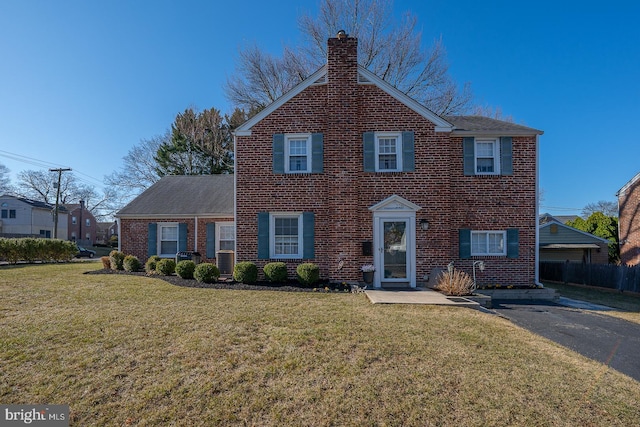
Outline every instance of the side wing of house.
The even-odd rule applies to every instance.
[[[625,265],[636,265],[640,264],[640,173],[635,176],[617,192],[619,215],[619,227],[620,257],[621,263]]]

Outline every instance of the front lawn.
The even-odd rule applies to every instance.
[[[209,425],[419,425],[635,425],[640,417],[640,383],[518,327],[499,317],[469,309],[453,307],[397,305],[371,305],[363,294],[226,290],[177,287],[159,279],[122,275],[82,275],[84,271],[100,267],[89,262],[52,265],[24,265],[0,267],[0,402],[7,404],[71,404],[72,425]]]

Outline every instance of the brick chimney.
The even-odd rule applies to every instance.
[[[338,32],[337,37],[328,39],[327,77],[328,79],[329,91],[336,90],[340,92],[347,88],[354,89],[357,87],[358,66],[357,61],[357,39],[349,36],[342,30]]]

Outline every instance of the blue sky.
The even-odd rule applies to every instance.
[[[122,166],[122,157],[140,140],[164,133],[177,114],[187,108],[230,110],[221,87],[234,70],[238,48],[252,42],[277,55],[285,44],[295,45],[300,37],[296,20],[300,12],[316,13],[318,1],[270,2],[247,0],[241,3],[187,0],[124,1],[0,0],[0,162],[10,168],[13,176],[21,170],[70,166],[82,181],[100,188],[104,177]],[[477,103],[500,108],[520,123],[545,131],[540,140],[540,183],[544,193],[543,210],[556,214],[579,214],[584,205],[601,200],[615,201],[615,192],[640,171],[640,139],[633,130],[640,118],[640,4],[634,1],[587,2],[581,1],[461,1],[395,0],[394,11],[398,16],[407,9],[417,15],[425,46],[441,36],[446,47],[452,75],[459,83],[471,82]]]

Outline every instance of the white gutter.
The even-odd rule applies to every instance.
[[[234,202],[233,200],[234,207],[233,211],[234,225],[234,233],[235,237],[234,242],[234,259],[236,263],[239,258],[237,250],[237,168],[238,158],[234,154],[234,185],[233,190]],[[233,139],[234,137],[234,153],[237,152],[237,136],[234,132]]]

